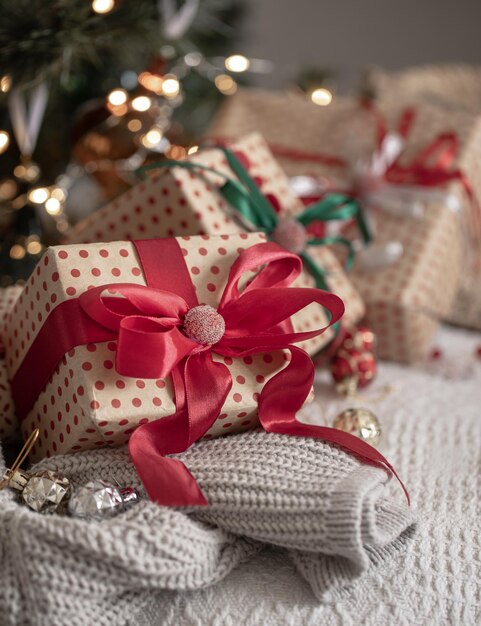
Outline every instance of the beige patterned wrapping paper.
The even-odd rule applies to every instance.
[[[12,286],[0,290],[0,441],[5,442],[10,442],[19,439],[20,433],[18,422],[15,416],[13,399],[11,394],[10,383],[6,362],[4,356],[5,351],[4,340],[4,328],[6,315],[10,312],[19,296],[22,291],[22,286]]]
[[[477,116],[481,116],[481,67],[462,65],[435,65],[431,66],[415,67],[403,71],[390,73],[375,69],[370,76],[370,85],[380,102],[388,101],[395,97],[410,104],[429,103],[442,107],[450,113],[455,112],[456,118],[464,113],[470,113]],[[461,326],[481,330],[481,280],[480,276],[481,248],[474,263],[463,272],[460,289],[456,297],[454,306],[447,318],[450,323]]]
[[[221,177],[209,174],[198,175],[180,168],[174,168],[151,176],[79,224],[68,237],[68,243],[141,239],[155,237],[186,235],[245,233],[246,227],[237,220],[228,204],[219,193],[218,188],[225,181]],[[235,143],[231,148],[248,156],[250,167],[249,172],[258,181],[262,192],[276,196],[283,216],[288,217],[299,213],[304,207],[289,189],[287,178],[272,155],[264,139],[258,134],[252,134]],[[332,252],[326,246],[309,248],[309,253],[319,266],[326,271],[326,277],[330,290],[344,300],[346,311],[343,321],[347,325],[355,324],[364,316],[365,308],[361,298]],[[189,160],[209,166],[233,178],[233,174],[220,150],[212,149],[193,155]],[[332,339],[334,332],[330,331],[301,345],[311,354],[315,354]],[[310,313],[309,309],[294,316],[296,328],[302,330],[304,325],[309,324]],[[314,287],[314,279],[306,269],[298,281],[298,286]]]
[[[237,220],[232,210],[219,192],[218,187],[226,180],[214,174],[198,175],[180,168],[174,168],[161,173],[157,173],[118,198],[77,226],[67,239],[68,243],[141,239],[153,237],[170,237],[176,235],[192,235],[241,233],[246,231],[246,227]],[[255,133],[236,142],[232,149],[247,156],[250,164],[249,173],[256,178],[264,194],[273,194],[278,199],[282,217],[291,217],[305,208],[289,189],[287,178],[272,155],[265,141],[259,134]],[[325,272],[329,289],[343,300],[346,310],[343,320],[346,325],[353,325],[363,317],[365,309],[361,298],[334,255],[327,247],[310,247],[309,254]],[[232,178],[236,178],[220,150],[212,149],[193,155],[190,160],[213,168]],[[313,356],[330,342],[334,335],[330,328],[325,334],[299,344]],[[298,331],[309,327],[312,308],[308,307],[294,316],[294,326]],[[295,283],[300,287],[315,287],[314,279],[306,269]]]
[[[384,213],[378,215],[377,243],[399,240],[404,248],[404,256],[395,265],[377,272],[365,272],[356,267],[350,276],[367,306],[367,321],[378,335],[380,357],[391,360],[411,362],[425,358],[439,319],[449,317],[454,303],[458,314],[456,293],[467,262],[467,233],[475,228],[476,221],[472,207],[460,184],[456,182],[442,188],[448,193],[456,194],[462,204],[462,215],[455,215],[441,201],[427,206],[423,219],[400,218]],[[328,107],[317,107],[300,95],[245,89],[226,101],[209,132],[209,136],[233,139],[248,132],[260,131],[274,150],[279,146],[300,151],[346,158],[368,154],[374,149],[376,127],[370,114],[360,110],[358,101],[339,98]],[[460,151],[454,167],[461,168],[471,183],[475,197],[481,200],[481,117],[461,112],[454,113],[428,104],[419,105],[402,159],[406,162],[439,134],[454,131],[458,134]],[[346,177],[346,169],[324,163],[278,156],[280,163],[290,176],[309,174],[339,181]],[[391,100],[382,103],[381,109],[391,129],[395,129],[405,103]]]
[[[22,424],[22,433],[25,439],[37,426],[41,431],[33,452],[33,459],[101,446],[117,446],[126,442],[135,428],[147,421],[161,418],[176,412],[170,379],[144,380],[120,376],[114,368],[116,341],[79,346],[69,351],[59,363]],[[7,316],[5,334],[7,352],[6,359],[9,375],[14,376],[28,350],[48,316],[59,304],[79,295],[91,286],[125,282],[146,285],[134,245],[130,241],[53,247],[48,250],[27,283],[15,306]],[[219,417],[205,436],[210,437],[249,429],[258,425],[257,400],[265,382],[286,365],[288,353],[274,352],[235,359],[214,355],[214,360],[222,360],[231,372],[233,385]],[[241,250],[266,240],[262,233],[241,233],[236,235],[184,237],[178,239],[200,302],[216,306],[227,280],[229,270]],[[304,329],[313,329],[323,326],[318,305]]]
[[[459,64],[450,64],[446,65],[433,65],[417,66],[394,72],[388,72],[378,68],[371,70],[367,78],[368,86],[377,100],[381,101],[396,99],[409,103],[429,103],[453,111],[477,114],[481,113],[481,66],[474,66]]]

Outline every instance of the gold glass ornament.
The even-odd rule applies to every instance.
[[[357,376],[353,375],[354,376],[348,376],[337,382],[335,386],[336,392],[340,395],[347,397],[353,397],[357,394],[358,388],[358,380]]]
[[[370,410],[363,408],[348,408],[337,415],[332,426],[335,428],[354,435],[366,442],[374,446],[378,445],[381,435],[381,429],[379,421],[375,414]]]

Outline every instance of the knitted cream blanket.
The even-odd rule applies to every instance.
[[[393,363],[381,363],[379,377],[371,389],[365,391],[362,403],[375,411],[381,420],[383,431],[381,449],[408,486],[418,522],[416,531],[403,550],[398,542],[390,543],[382,557],[368,549],[373,565],[347,586],[338,585],[319,602],[293,565],[286,561],[285,554],[277,550],[269,550],[239,567],[217,585],[188,594],[179,593],[169,597],[159,596],[156,626],[260,626],[479,626],[481,622],[481,359],[476,353],[481,346],[481,334],[445,327],[441,331],[436,343],[442,349],[442,357],[428,367],[407,367]],[[321,375],[317,387],[317,398],[325,400],[312,408],[312,421],[329,421],[346,403],[331,395]],[[318,562],[316,573],[325,571],[325,558]],[[388,489],[398,489],[392,480]],[[386,384],[392,389],[384,394]]]
[[[161,623],[158,602],[168,601],[166,590],[197,590],[215,584],[267,544],[280,546],[319,599],[337,588],[343,587],[389,556],[390,550],[401,550],[412,532],[412,517],[398,488],[396,499],[386,495],[387,474],[382,470],[365,465],[331,444],[312,440],[257,432],[198,443],[180,457],[197,479],[211,506],[184,511],[160,507],[146,500],[111,520],[92,522],[55,515],[42,516],[17,503],[12,490],[0,492],[0,625],[5,626],[112,626]],[[44,460],[35,469],[55,469],[79,484],[96,477],[142,488],[125,449],[100,450]]]

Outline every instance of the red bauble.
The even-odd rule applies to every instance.
[[[365,326],[359,326],[350,328],[344,331],[344,337],[341,344],[340,349],[363,351],[375,352],[377,342],[376,337],[372,330]]]
[[[374,379],[377,369],[376,360],[372,352],[364,350],[357,350],[355,349],[349,350],[341,348],[331,360],[331,373],[333,378],[336,383],[342,383],[349,380],[355,383],[356,387],[361,388],[366,387]]]

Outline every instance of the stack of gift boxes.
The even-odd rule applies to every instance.
[[[296,96],[243,89],[226,102],[209,133],[210,138],[227,145],[269,206],[286,238],[249,220],[223,191],[227,181],[233,189],[244,188],[223,149],[211,145],[186,159],[192,166],[160,163],[157,169],[144,172],[136,186],[76,226],[63,245],[49,249],[23,289],[3,292],[1,306],[4,358],[0,363],[0,436],[14,438],[20,427],[24,439],[38,427],[40,433],[33,449],[33,458],[126,443],[139,426],[168,419],[191,400],[185,382],[190,373],[183,369],[184,387],[179,387],[178,360],[168,372],[160,367],[158,375],[146,374],[141,362],[152,360],[152,355],[129,352],[138,369],[122,366],[121,336],[132,342],[133,332],[159,334],[175,323],[158,302],[162,290],[176,293],[181,274],[187,277],[194,303],[212,312],[253,283],[311,294],[323,285],[328,300],[305,300],[307,306],[291,307],[285,320],[270,312],[273,330],[264,329],[257,339],[259,351],[212,354],[212,362],[227,368],[230,382],[214,419],[192,439],[238,432],[259,426],[258,404],[275,386],[272,382],[296,360],[298,347],[312,357],[330,353],[343,333],[337,320],[344,302],[343,329],[350,329],[365,318],[378,337],[380,357],[410,363],[425,358],[440,320],[450,317],[466,264],[478,236],[481,183],[477,153],[481,124],[475,116],[458,113],[454,125],[444,111],[426,104],[418,105],[403,138],[401,153],[390,160],[400,179],[388,181],[403,197],[395,212],[377,205],[378,181],[367,195],[355,166],[360,154],[380,155],[380,128],[386,138],[403,118],[403,106],[383,102],[378,110],[362,108],[356,100],[341,100],[321,109]],[[370,237],[351,216],[333,224],[315,223],[299,230],[306,207],[293,191],[292,178],[308,186],[319,202],[333,195],[359,206]],[[439,157],[437,136],[457,133],[448,159]],[[410,199],[420,189],[421,212],[406,210],[405,190]],[[249,268],[237,286],[229,286],[238,263]],[[346,245],[339,246],[340,239],[356,252],[353,269],[347,273]],[[181,260],[182,270],[168,258],[171,245]],[[299,274],[295,269],[294,254],[300,253],[305,265]],[[285,345],[271,342],[276,330],[286,335]],[[256,270],[248,260],[257,253],[259,260]],[[11,388],[19,419],[13,419]],[[395,243],[395,258],[384,258]],[[313,395],[307,390],[301,401],[309,402]],[[311,381],[309,367],[301,386]],[[173,351],[161,343],[167,359]],[[156,240],[145,247],[134,242]],[[175,350],[185,349],[177,337]],[[184,450],[186,442],[168,452]],[[249,321],[237,320],[243,329]],[[286,246],[266,243],[272,239]]]
[[[212,147],[189,159],[214,170],[197,172],[178,167],[164,168],[144,177],[135,187],[76,227],[64,245],[49,248],[13,306],[5,306],[4,340],[6,349],[5,365],[16,402],[18,419],[24,440],[38,427],[40,433],[32,451],[32,459],[105,446],[117,446],[126,443],[138,427],[176,414],[179,390],[170,376],[160,376],[125,375],[118,366],[119,335],[106,342],[94,331],[90,341],[78,339],[80,325],[92,326],[84,320],[82,297],[98,289],[116,301],[115,286],[131,285],[156,288],[145,268],[160,265],[169,278],[171,291],[176,292],[181,273],[176,264],[166,269],[161,257],[173,237],[199,305],[218,307],[230,273],[246,251],[256,251],[259,244],[267,245],[268,236],[240,220],[219,190],[226,177],[235,178],[221,150]],[[338,333],[337,314],[313,301],[291,311],[288,320],[275,320],[275,312],[270,313],[273,333],[279,321],[288,339],[277,349],[262,348],[262,334],[255,339],[260,348],[238,357],[213,354],[213,361],[227,366],[231,383],[216,419],[201,436],[212,437],[241,431],[259,426],[258,401],[269,382],[290,365],[289,345],[293,342],[312,357],[326,350]],[[294,217],[305,209],[302,203],[290,192],[288,181],[260,135],[254,133],[231,146],[235,154],[247,164],[247,169],[281,220]],[[312,258],[322,270],[328,290],[338,296],[335,306],[345,308],[344,323],[351,327],[364,316],[364,304],[333,253],[324,245],[312,249]],[[318,293],[314,277],[304,268],[297,277],[292,267],[292,257],[303,268],[299,258],[277,246],[278,253],[287,255],[283,271],[279,259],[271,277],[272,286]],[[153,240],[159,255],[147,262],[132,240]],[[241,281],[241,293],[257,275],[252,267]],[[266,266],[261,246],[257,265]],[[308,391],[302,401],[312,402],[312,389]],[[265,346],[275,346],[270,336]],[[309,381],[309,371],[300,376]]]
[[[380,358],[410,363],[423,360],[427,355],[440,320],[448,320],[466,326],[479,327],[481,317],[475,313],[480,299],[481,285],[474,289],[470,273],[472,267],[477,275],[481,254],[480,231],[481,177],[481,117],[463,109],[432,104],[433,98],[403,98],[402,82],[396,90],[391,80],[389,90],[382,90],[380,101],[368,110],[356,100],[339,98],[327,107],[317,107],[298,95],[274,93],[260,90],[245,90],[226,102],[210,130],[210,136],[228,141],[255,128],[262,133],[287,174],[298,182],[300,176],[310,178],[325,187],[356,184],[356,159],[374,154],[379,140],[380,125],[388,132],[398,132],[402,118],[411,120],[397,163],[397,171],[407,170],[395,190],[403,200],[407,192],[422,209],[417,215],[407,206],[395,212],[382,210],[375,199],[364,208],[376,218],[371,249],[382,248],[393,242],[398,244],[399,255],[393,263],[368,267],[360,262],[361,254],[349,276],[363,298],[367,310],[366,319],[378,337]],[[409,179],[409,169],[414,171]]]

